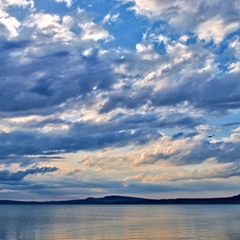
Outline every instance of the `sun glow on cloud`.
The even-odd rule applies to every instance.
[[[52,1],[16,0],[5,0],[0,3],[0,156],[0,198],[23,199],[34,195],[36,199],[63,199],[116,194],[148,197],[215,196],[238,194],[240,169],[239,136],[239,24],[238,1],[204,1],[176,0],[172,1],[158,0],[111,0],[89,1],[56,0]]]

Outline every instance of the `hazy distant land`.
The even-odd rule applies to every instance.
[[[74,200],[58,201],[46,201],[42,202],[38,201],[24,201],[4,200],[0,200],[0,204],[80,204],[84,205],[97,204],[239,204],[240,202],[240,194],[235,196],[230,197],[214,198],[188,198],[166,199],[152,199],[132,197],[122,196],[106,196],[102,198],[94,198],[90,197],[90,198]]]

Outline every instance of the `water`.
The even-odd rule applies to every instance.
[[[101,239],[112,240],[119,239],[154,240],[158,239],[165,240],[174,240],[178,239],[185,240],[195,239],[210,240],[221,240],[226,239],[235,240],[240,239],[240,210],[239,205],[137,205],[105,205],[101,206],[97,205],[92,206],[76,205],[0,205],[0,240],[54,240]]]

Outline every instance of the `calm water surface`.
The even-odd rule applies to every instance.
[[[235,240],[240,239],[240,209],[239,205],[135,205],[110,205],[98,206],[68,205],[0,205],[0,240],[57,240],[98,239],[105,239],[109,240],[122,239],[135,239],[139,240],[146,239],[152,240],[159,239],[168,240],[185,239],[220,240],[226,239]]]

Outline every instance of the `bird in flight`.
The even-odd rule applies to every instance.
[[[215,136],[216,135],[208,135],[209,138],[211,138]]]

